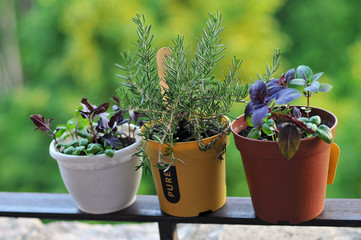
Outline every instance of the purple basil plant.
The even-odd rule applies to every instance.
[[[129,118],[124,118],[125,111],[121,109],[119,100],[117,97],[113,97],[114,105],[113,105],[111,114],[107,113],[110,104],[107,102],[98,106],[90,104],[86,98],[83,98],[80,103],[82,107],[76,110],[76,118],[71,119],[65,124],[58,125],[55,130],[51,130],[50,123],[51,119],[47,119],[43,116],[39,114],[34,114],[29,117],[36,126],[35,130],[39,129],[53,138],[57,149],[64,154],[73,155],[92,155],[105,154],[111,157],[113,156],[115,151],[128,146],[135,142],[135,128],[130,126],[130,121],[133,120],[136,125],[143,125],[142,120],[139,120],[140,114],[133,111],[129,111]],[[128,124],[128,132],[121,132],[119,126],[124,124]],[[58,139],[66,139],[71,138],[71,140],[68,144]]]
[[[247,133],[247,137],[255,139],[269,140],[277,141],[282,154],[290,160],[298,149],[301,139],[306,137],[317,136],[328,143],[332,142],[332,134],[329,127],[321,123],[321,119],[318,115],[310,117],[309,113],[313,110],[310,106],[310,97],[319,92],[328,92],[333,86],[318,81],[323,73],[313,74],[312,70],[307,66],[301,65],[295,70],[294,68],[289,70],[278,79],[261,79],[252,84],[249,90],[250,101],[246,107],[244,117],[252,129]],[[302,108],[290,105],[291,102],[301,97],[305,96],[307,100],[307,105]]]

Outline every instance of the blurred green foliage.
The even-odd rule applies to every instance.
[[[144,13],[155,35],[154,42],[159,48],[170,45],[172,38],[179,34],[185,36],[185,42],[191,43],[191,48],[196,48],[192,44],[201,34],[202,27],[208,16],[208,11],[214,12],[218,10],[223,14],[226,27],[222,35],[226,48],[226,59],[230,59],[234,55],[244,60],[242,79],[247,82],[265,71],[265,62],[270,61],[274,48],[280,48],[285,53],[280,71],[306,63],[317,72],[325,71],[324,80],[335,86],[330,94],[319,94],[312,99],[314,105],[334,112],[340,119],[336,133],[336,140],[342,151],[335,183],[328,187],[328,197],[361,197],[361,173],[358,167],[360,160],[359,136],[361,113],[358,106],[361,76],[361,22],[358,15],[361,3],[349,0],[345,1],[307,0],[282,1],[252,0],[238,1],[198,0],[194,1],[138,0],[129,1],[121,0],[16,0],[17,24],[17,36],[21,55],[22,71],[24,75],[23,85],[9,90],[2,88],[0,78],[0,191],[15,191],[66,192],[60,177],[56,161],[50,158],[47,150],[51,139],[38,132],[33,132],[34,128],[29,118],[30,114],[37,113],[43,114],[47,118],[55,118],[51,124],[57,125],[72,117],[74,109],[78,107],[82,97],[86,97],[95,104],[99,104],[110,99],[118,85],[114,63],[121,63],[119,53],[135,47],[130,43],[136,39],[136,28],[130,19],[137,13]],[[229,196],[249,196],[248,189],[239,153],[236,149],[231,136],[231,142],[227,152],[227,183]],[[151,176],[144,176],[138,194],[151,194],[155,192]],[[244,105],[234,105],[231,114],[235,117],[243,113]],[[217,69],[219,76],[230,62],[223,60]],[[0,36],[0,51],[7,47],[2,45]]]

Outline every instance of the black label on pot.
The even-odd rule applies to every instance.
[[[172,203],[177,203],[180,199],[179,187],[178,182],[176,168],[175,166],[172,166],[166,171],[159,169],[160,176],[163,190],[163,192],[167,200]]]

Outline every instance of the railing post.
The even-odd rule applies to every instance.
[[[178,240],[177,228],[177,224],[175,222],[165,221],[159,221],[158,224],[159,233],[160,237],[161,240]]]

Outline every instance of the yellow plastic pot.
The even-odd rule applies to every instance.
[[[198,141],[184,142],[177,143],[174,149],[175,158],[183,160],[183,162],[176,160],[174,165],[167,171],[161,170],[155,167],[159,156],[159,144],[151,140],[146,143],[146,153],[149,157],[151,162],[154,182],[162,211],[167,214],[182,217],[193,217],[205,212],[212,212],[221,208],[226,203],[225,155],[223,152],[223,160],[219,160],[221,150],[224,145],[228,146],[229,140],[229,134],[223,134],[221,138],[219,134],[209,138],[203,139],[205,145],[216,139],[215,147],[206,151],[201,151],[198,145]],[[166,144],[162,144],[161,151],[164,152],[167,146]]]

